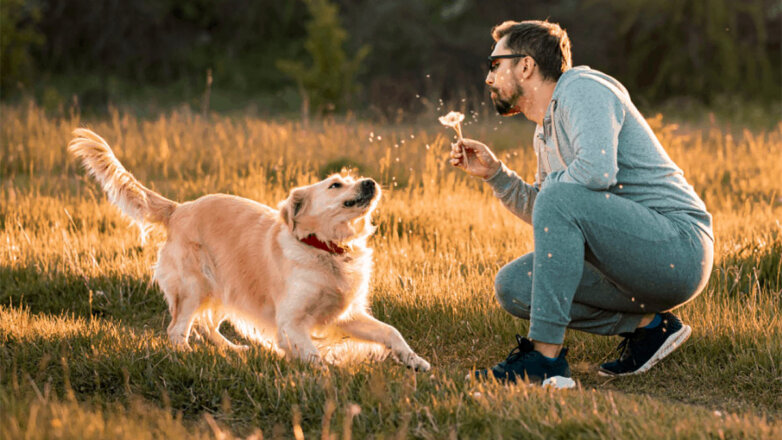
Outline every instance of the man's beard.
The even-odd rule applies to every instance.
[[[498,113],[504,116],[508,116],[516,114],[520,112],[520,108],[517,106],[520,99],[524,94],[523,90],[520,85],[516,84],[515,89],[508,99],[502,99],[500,96],[499,90],[491,88],[497,98],[492,97],[492,100]]]

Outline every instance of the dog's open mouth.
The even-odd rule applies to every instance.
[[[346,201],[342,205],[347,208],[357,207],[359,208],[368,206],[371,202],[375,194],[361,194],[358,198]]]

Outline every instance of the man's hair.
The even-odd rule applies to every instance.
[[[491,32],[495,43],[507,35],[507,47],[514,53],[522,53],[531,56],[537,63],[544,79],[557,80],[564,72],[572,67],[571,52],[571,45],[567,32],[557,24],[546,21],[529,20],[520,22],[512,21],[506,21],[494,27]],[[518,62],[517,58],[514,62]]]

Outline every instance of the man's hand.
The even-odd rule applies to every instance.
[[[485,179],[494,175],[501,166],[501,163],[487,146],[481,142],[469,139],[462,139],[451,145],[450,159],[450,163],[454,166],[463,170],[471,175]]]

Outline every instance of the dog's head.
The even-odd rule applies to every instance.
[[[300,239],[314,233],[320,240],[338,243],[348,243],[357,239],[366,237],[374,232],[374,227],[371,223],[371,213],[375,209],[381,194],[380,188],[374,180],[367,178],[356,179],[348,175],[335,174],[317,183],[293,189],[287,199],[280,203],[279,208],[281,217],[296,237]]]

